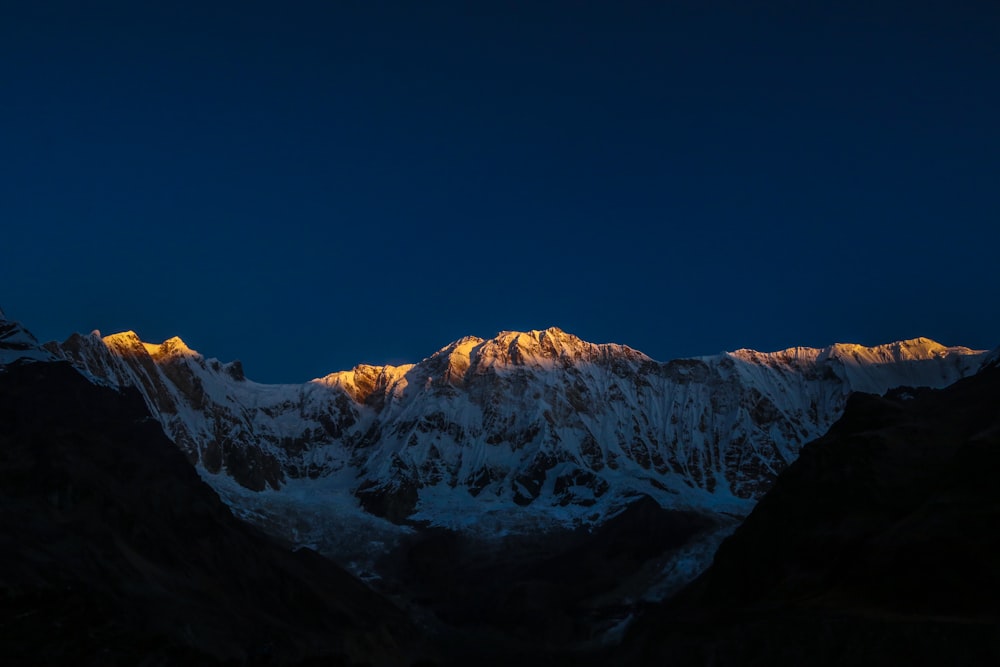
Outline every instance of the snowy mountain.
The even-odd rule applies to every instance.
[[[653,497],[664,507],[745,514],[804,443],[823,434],[842,413],[848,395],[856,391],[880,394],[897,385],[943,387],[978,370],[986,353],[920,338],[873,347],[846,344],[763,353],[747,350],[662,363],[624,345],[587,343],[554,327],[543,331],[503,332],[488,340],[467,336],[414,365],[360,366],[297,385],[266,385],[248,381],[239,362],[225,364],[198,354],[177,337],[158,344],[143,343],[135,333],[74,335],[62,344],[46,344],[46,349],[109,383],[138,387],[165,430],[209,482],[250,516],[296,495],[320,508],[353,507],[398,523],[413,520],[457,528],[492,517],[491,530],[536,521],[563,523],[599,522],[641,493]]]
[[[809,441],[821,436],[841,415],[854,392],[883,393],[894,387],[943,387],[974,373],[998,356],[920,338],[873,347],[846,344],[763,353],[748,350],[660,363],[625,345],[591,344],[557,329],[501,333],[491,339],[463,338],[411,366],[360,366],[295,385],[266,385],[247,380],[240,363],[205,358],[176,337],[158,344],[145,343],[134,333],[74,335],[62,343],[40,343],[18,323],[0,322],[0,375],[11,362],[68,360],[94,384],[136,389],[167,435],[234,513],[289,544],[313,547],[408,608],[418,625],[455,651],[455,665],[481,653],[481,640],[520,656],[527,645],[577,652],[615,643],[646,603],[666,599],[707,567],[720,544]],[[921,392],[901,389],[900,398]]]

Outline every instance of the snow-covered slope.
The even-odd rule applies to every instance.
[[[167,432],[220,492],[260,522],[279,504],[360,509],[398,522],[407,518],[456,527],[492,516],[503,526],[536,521],[595,522],[620,508],[626,498],[647,493],[665,507],[705,509],[743,514],[808,441],[824,433],[842,412],[847,396],[854,391],[882,393],[898,385],[942,387],[976,371],[986,354],[921,338],[871,348],[848,344],[760,353],[749,350],[661,363],[623,345],[589,343],[555,328],[542,331],[503,332],[488,340],[470,337],[454,342],[417,364],[394,367],[360,366],[299,385],[265,385],[246,380],[239,362],[224,364],[195,353],[177,337],[156,345],[143,343],[135,333],[77,335],[48,349],[100,378],[138,387]]]

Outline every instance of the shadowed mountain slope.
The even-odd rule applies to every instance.
[[[617,661],[632,664],[691,665],[803,664],[824,665],[890,664],[1000,664],[1000,488],[995,477],[1000,465],[1000,368],[992,366],[943,390],[898,390],[884,397],[860,394],[851,397],[844,415],[825,436],[803,448],[798,460],[784,472],[741,527],[722,544],[710,569],[671,602],[650,610],[630,631]]]
[[[139,392],[95,386],[65,362],[47,363],[21,361],[0,369],[0,653],[8,664],[296,664],[308,657],[316,664],[407,664],[407,644],[413,640],[412,629],[399,611],[332,563],[309,551],[291,552],[235,518],[151,417]]]

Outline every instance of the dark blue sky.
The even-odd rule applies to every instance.
[[[557,326],[595,342],[622,342],[662,360],[747,346],[765,350],[846,341],[870,344],[923,335],[949,343],[992,348],[1000,342],[1000,2],[741,3],[743,2],[119,2],[5,2],[0,10],[0,306],[47,340],[77,331],[134,329],[147,341],[178,335],[207,356],[243,360],[251,379],[296,382],[360,363],[417,361],[461,335]]]

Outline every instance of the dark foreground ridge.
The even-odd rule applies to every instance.
[[[172,664],[313,664],[409,664],[414,657],[415,632],[400,611],[328,561],[308,551],[291,552],[234,518],[149,414],[139,393],[95,386],[68,365],[61,363],[15,363],[0,371],[0,654],[5,664],[149,665]]]
[[[736,533],[723,543],[710,570],[670,602],[651,610],[632,628],[613,663],[640,665],[870,665],[1000,665],[1000,483],[1000,368],[988,368],[943,390],[899,390],[884,397],[853,395],[842,418],[824,437],[806,446]]]

